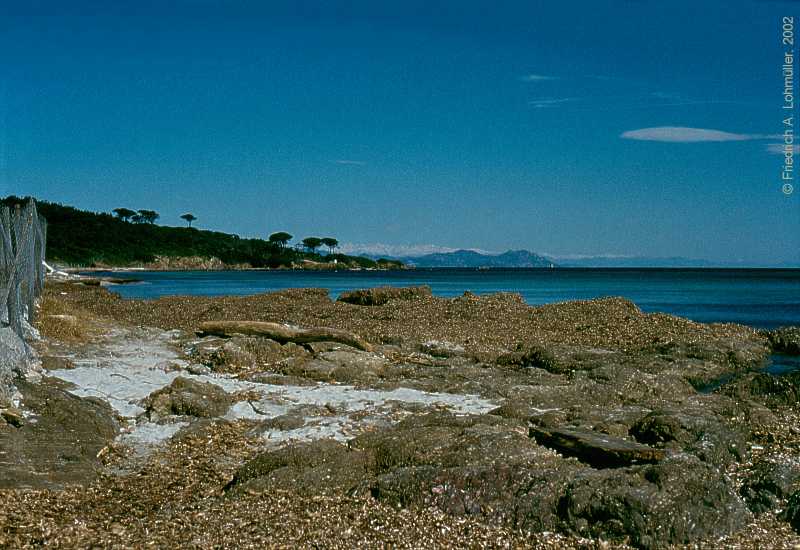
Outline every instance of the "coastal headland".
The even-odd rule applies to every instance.
[[[60,547],[310,545],[337,547],[399,545],[564,548],[682,548],[684,544],[739,548],[790,547],[800,541],[792,526],[800,519],[800,433],[796,407],[800,389],[800,373],[776,377],[764,371],[773,352],[797,353],[797,329],[765,333],[734,324],[703,324],[668,315],[643,313],[630,301],[615,297],[530,307],[516,294],[438,298],[426,288],[371,289],[345,294],[333,302],[324,289],[297,289],[245,297],[168,297],[150,301],[125,300],[102,287],[67,281],[47,283],[36,325],[42,337],[34,343],[42,363],[40,381],[19,381],[20,403],[5,410],[0,426],[3,478],[0,482],[0,546],[23,547],[52,543]]]

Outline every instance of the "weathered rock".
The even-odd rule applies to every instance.
[[[567,456],[572,456],[583,462],[598,468],[609,468],[627,466],[633,464],[657,462],[664,459],[666,455],[663,450],[608,435],[595,432],[565,429],[546,429],[538,427],[530,427],[530,434],[539,444],[553,449]]]
[[[366,289],[362,289],[344,292],[338,297],[337,301],[358,305],[367,306],[378,306],[383,305],[392,300],[410,300],[422,297],[429,297],[432,295],[430,286],[424,285],[413,287],[378,287]]]
[[[620,469],[589,470],[578,473],[565,492],[559,503],[559,514],[566,530],[581,536],[596,537],[621,541],[627,539],[635,546],[648,549],[665,548],[675,544],[684,544],[699,539],[724,536],[741,528],[749,518],[749,513],[742,500],[734,493],[722,474],[715,468],[692,457],[675,457],[654,465]]]
[[[5,417],[10,423],[0,422],[0,488],[58,488],[66,484],[85,483],[95,478],[101,467],[98,453],[113,440],[119,429],[115,414],[108,404],[96,398],[79,398],[62,389],[54,379],[44,377],[40,383],[33,383],[20,379],[15,382],[22,395],[22,410],[31,415],[23,418],[22,411],[6,411]]]
[[[231,397],[222,389],[214,384],[201,382],[182,377],[178,377],[168,386],[150,394],[143,402],[148,417],[153,420],[171,415],[181,415],[207,418],[221,416],[225,414],[232,403]]]
[[[776,508],[782,499],[788,498],[794,489],[798,488],[800,481],[800,465],[796,462],[768,462],[764,461],[756,464],[752,473],[740,488],[740,493],[747,503],[751,511],[755,513],[762,513]]]

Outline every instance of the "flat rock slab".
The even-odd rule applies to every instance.
[[[666,455],[664,450],[659,449],[596,432],[564,429],[555,429],[549,430],[531,426],[529,433],[539,444],[553,449],[565,455],[575,457],[582,462],[596,468],[608,468],[629,466],[633,464],[654,463],[664,459]]]

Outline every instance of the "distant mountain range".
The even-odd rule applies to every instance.
[[[424,268],[454,267],[469,268],[536,268],[559,267],[628,268],[702,268],[725,267],[733,268],[758,267],[776,267],[793,268],[800,267],[797,263],[784,263],[777,265],[757,265],[741,262],[713,262],[708,260],[679,257],[617,256],[588,256],[575,258],[567,257],[552,257],[538,254],[525,250],[510,250],[500,254],[493,254],[462,249],[450,252],[439,252],[421,255],[390,257],[408,265]]]
[[[554,264],[551,260],[526,250],[510,250],[498,255],[483,254],[472,250],[458,250],[453,252],[428,254],[423,256],[402,258],[403,263],[420,267],[454,267],[477,268],[516,268],[549,267]]]

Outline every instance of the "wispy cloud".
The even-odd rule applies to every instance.
[[[558,106],[570,102],[578,100],[576,98],[565,97],[567,98],[544,98],[536,99],[529,101],[529,105],[530,105],[536,108],[550,108]]]
[[[639,129],[623,132],[619,137],[626,139],[645,141],[671,142],[678,143],[743,141],[767,139],[774,139],[776,135],[758,134],[739,134],[719,130],[698,128],[665,126]]]
[[[521,77],[521,80],[525,82],[538,82],[559,80],[560,77],[548,75],[534,74],[528,74]]]
[[[358,160],[344,159],[338,159],[333,161],[335,164],[344,165],[351,165],[360,166],[367,165],[365,161]]]
[[[790,145],[788,146],[782,143],[771,143],[766,145],[766,149],[769,153],[777,155],[783,155],[787,152],[787,148],[795,154],[800,155],[800,145]]]

